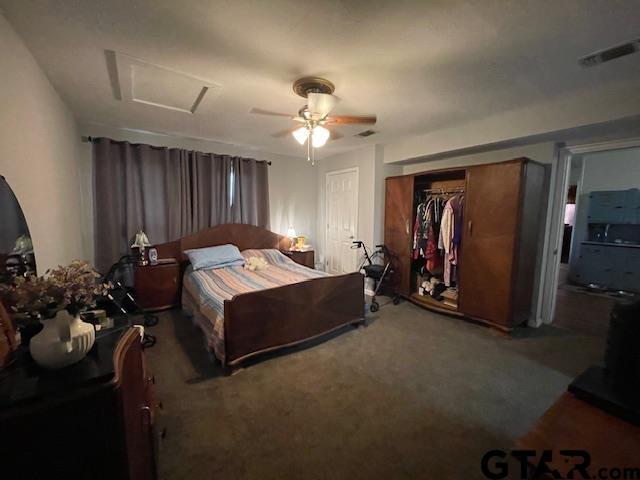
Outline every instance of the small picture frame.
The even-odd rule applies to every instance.
[[[157,265],[158,263],[158,253],[157,249],[153,247],[149,249],[148,257],[149,255],[149,261],[151,265]]]

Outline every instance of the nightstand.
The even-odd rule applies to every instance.
[[[180,291],[181,281],[181,274],[180,264],[176,262],[169,263],[134,267],[134,288],[137,302],[141,308],[147,311],[156,311],[168,309],[181,305]]]
[[[283,250],[282,253],[290,258],[290,259],[299,264],[307,267],[313,269],[315,268],[314,257],[314,250],[306,250],[302,251],[298,250]]]

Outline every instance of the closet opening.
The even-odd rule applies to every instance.
[[[459,274],[462,267],[460,255],[462,246],[465,184],[466,178],[465,170],[420,175],[414,176],[413,224],[412,228],[413,242],[411,253],[411,299],[435,309],[451,313],[458,313],[459,285]]]

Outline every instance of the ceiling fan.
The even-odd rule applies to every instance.
[[[359,124],[375,124],[377,120],[375,115],[358,116],[348,115],[329,115],[340,99],[333,95],[335,87],[330,81],[316,77],[304,77],[295,81],[293,85],[294,92],[309,101],[294,115],[270,111],[257,108],[251,109],[250,113],[264,115],[287,117],[300,124],[292,128],[273,134],[274,137],[281,137],[291,134],[302,145],[307,144],[307,160],[314,165],[314,149],[324,146],[328,140],[335,140],[343,136],[332,128],[339,125]]]

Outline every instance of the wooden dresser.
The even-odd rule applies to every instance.
[[[26,349],[18,349],[16,361],[0,372],[0,450],[2,454],[1,471],[9,478],[144,480],[156,478],[155,405],[153,397],[153,377],[147,369],[138,328],[127,327],[100,337],[87,357],[75,365],[53,372],[42,371],[26,354]]]

